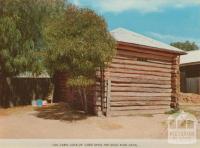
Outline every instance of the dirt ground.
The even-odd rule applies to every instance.
[[[64,105],[55,105],[40,109],[34,109],[30,106],[26,107],[21,107],[10,109],[0,109],[0,138],[13,138],[17,139],[28,138],[45,138],[43,139],[52,138],[102,138],[146,138],[150,139],[153,138],[158,139],[162,139],[167,138],[167,117],[170,116],[166,114],[154,115],[148,115],[134,116],[112,117],[102,117],[86,116],[82,113],[71,110]],[[197,110],[200,112],[200,106],[198,109],[194,109]],[[198,127],[199,134],[200,132],[200,127]]]

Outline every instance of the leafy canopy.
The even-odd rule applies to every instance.
[[[108,31],[106,22],[102,17],[97,15],[94,11],[88,9],[78,8],[74,6],[68,6],[64,12],[59,16],[55,19],[49,21],[46,25],[44,30],[44,34],[46,42],[48,46],[47,56],[46,61],[48,69],[53,73],[60,71],[66,71],[70,74],[72,79],[77,79],[73,81],[73,87],[75,81],[78,87],[80,81],[84,81],[86,85],[85,80],[89,80],[90,78],[94,77],[96,69],[100,67],[105,67],[107,63],[111,60],[115,52],[115,41],[112,37]]]
[[[184,42],[176,42],[169,44],[180,49],[181,49],[185,51],[197,50],[200,48],[195,44],[197,43],[193,42],[186,41]]]
[[[42,24],[47,18],[52,16],[58,13],[63,7],[64,1],[60,0],[55,2],[54,0],[0,0],[0,74],[7,76],[12,76],[24,71],[31,71],[35,73],[41,72],[44,69],[40,52],[44,45],[43,41],[42,32]]]
[[[81,87],[79,88],[84,87],[85,88],[90,85],[94,84],[94,80],[90,79],[85,78],[87,77],[81,76],[79,76],[74,79],[70,79],[68,80],[68,84],[73,87]]]

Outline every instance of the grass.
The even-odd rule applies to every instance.
[[[178,108],[176,109],[172,109],[169,111],[165,112],[165,114],[170,114],[168,115],[180,112],[180,109]]]

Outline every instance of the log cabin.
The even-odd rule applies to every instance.
[[[94,102],[95,106],[95,113],[99,115],[103,114],[107,116],[134,115],[137,114],[148,114],[163,113],[170,110],[170,108],[176,108],[178,105],[178,94],[180,91],[180,70],[179,72],[180,55],[186,54],[182,50],[160,42],[147,37],[137,33],[127,30],[123,28],[119,28],[111,31],[112,36],[116,39],[117,43],[117,52],[115,56],[112,61],[107,68],[101,71],[99,75],[99,81],[97,81],[95,98],[93,102]]]
[[[176,108],[178,105],[178,94],[180,90],[180,75],[179,69],[180,55],[186,54],[182,50],[160,42],[123,28],[119,28],[111,31],[111,35],[117,40],[117,50],[116,54],[106,69],[99,70],[97,73],[96,85],[92,90],[88,97],[88,106],[96,115],[117,116],[124,115],[147,114],[163,113],[170,110],[171,107]],[[77,99],[76,93],[66,85],[67,77],[68,77],[66,72],[56,74],[58,75],[55,79],[57,91],[56,91],[59,96],[60,101],[69,101]]]
[[[193,50],[195,51],[191,51],[187,52],[187,55],[185,55],[181,56],[180,60],[180,64],[181,80],[181,92],[187,93],[191,93],[200,94],[200,50]]]

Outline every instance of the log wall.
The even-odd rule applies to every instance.
[[[150,50],[141,49],[124,45],[118,45],[117,53],[107,69],[103,72],[103,76],[98,83],[96,89],[98,93],[98,103],[100,107],[96,110],[101,111],[108,116],[129,115],[139,114],[156,113],[163,113],[170,110],[170,104],[173,108],[177,106],[177,101],[179,90],[179,57],[175,54]],[[101,90],[100,85],[104,86],[103,92],[99,90]]]

